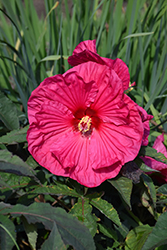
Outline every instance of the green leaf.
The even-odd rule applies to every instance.
[[[44,243],[41,248],[41,250],[66,250],[66,247],[62,239],[55,222],[54,221],[52,230],[48,238]]]
[[[131,206],[130,202],[132,190],[133,187],[132,180],[125,177],[119,177],[114,179],[108,180],[109,184],[110,183],[115,187],[120,194],[124,201],[127,203],[131,210]]]
[[[37,238],[38,234],[37,233],[37,229],[36,225],[32,224],[29,224],[25,218],[23,216],[22,219],[25,231],[29,242],[33,250],[37,249],[36,248]]]
[[[161,194],[167,195],[167,184],[165,184],[161,186],[157,189],[158,194],[159,193],[163,193]]]
[[[19,129],[19,120],[17,114],[17,110],[14,104],[14,103],[3,94],[4,93],[0,91],[0,118],[5,125],[9,130],[18,129]]]
[[[22,205],[18,204],[12,207],[1,210],[0,209],[0,213],[5,214],[9,214],[14,217],[23,216],[26,218],[28,223],[43,223],[46,229],[50,230],[54,229],[53,228],[54,221],[56,224],[59,232],[64,243],[64,244],[68,244],[71,245],[78,250],[95,250],[95,247],[93,239],[88,229],[73,216],[69,214],[66,213],[63,209],[59,208],[55,208],[50,205],[51,204],[45,203],[34,203],[27,207]],[[4,207],[4,204],[1,205]]]
[[[26,164],[22,159],[15,155],[14,156],[7,150],[0,150],[0,171],[3,171],[8,173],[12,173],[14,174],[26,176],[35,177],[34,173],[35,173],[33,169]]]
[[[0,139],[0,143],[9,144],[11,144],[24,142],[28,141],[26,139],[27,131],[29,126],[27,126],[22,129],[18,130],[14,130],[8,133],[6,134],[8,135],[1,136]]]
[[[142,250],[152,250],[159,246],[167,244],[167,212],[165,212],[159,216],[158,220],[155,225],[152,231],[148,237],[143,247],[142,246]]]
[[[59,184],[52,186],[50,186],[38,187],[31,192],[32,193],[43,194],[60,195],[66,195],[74,197],[80,197],[82,196],[75,191],[75,190],[70,188],[64,184],[60,184],[59,182]]]
[[[145,32],[141,33],[137,33],[131,34],[123,38],[124,39],[136,37],[147,36],[147,35],[151,35],[155,32]]]
[[[34,159],[31,155],[27,158],[26,163],[26,164],[33,168],[34,169],[40,165],[34,160]]]
[[[122,226],[117,212],[112,205],[113,204],[108,203],[107,201],[100,198],[100,197],[98,198],[97,198],[90,200],[90,203],[95,207],[102,213],[117,225],[121,227]]]
[[[148,175],[144,174],[142,174],[141,177],[143,180],[145,187],[146,185],[147,190],[151,197],[154,205],[155,207],[156,199],[156,190],[152,180]]]
[[[98,224],[98,225],[100,232],[101,232],[106,236],[113,239],[117,242],[118,238],[116,231],[111,228],[109,228],[102,224]]]
[[[92,236],[94,236],[96,234],[97,230],[97,224],[96,222],[97,220],[95,216],[93,216],[92,211],[92,207],[89,203],[89,199],[87,199],[79,198],[77,203],[71,208],[70,214],[72,214],[76,217],[77,217],[79,221],[80,221],[89,229]]]
[[[153,148],[148,146],[146,147],[141,147],[141,149],[139,153],[139,155],[152,157],[154,159],[163,163],[167,164],[167,158],[164,156],[165,155],[159,152],[158,154],[157,152],[158,151]]]
[[[42,59],[40,62],[47,61],[52,61],[59,60],[61,58],[61,55],[51,55],[49,56],[48,56]],[[68,56],[62,56],[64,59],[68,59]]]
[[[18,250],[19,248],[16,242],[16,238],[15,227],[11,220],[6,217],[7,216],[0,215],[0,249],[12,249],[15,244]]]
[[[128,234],[125,241],[126,243],[125,250],[141,250],[143,245],[144,245],[145,242],[152,230],[152,229],[153,228],[148,225],[142,225],[140,226],[139,226],[131,230]]]

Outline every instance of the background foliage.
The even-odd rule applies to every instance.
[[[114,59],[118,57],[128,65],[131,77],[131,82],[136,82],[136,86],[129,89],[129,95],[150,114],[154,115],[151,126],[149,149],[141,148],[140,155],[147,155],[167,163],[167,159],[162,154],[157,154],[151,147],[156,137],[163,132],[165,133],[165,144],[167,145],[167,86],[167,1],[149,0],[127,0],[111,0],[93,1],[85,0],[61,1],[45,0],[46,16],[38,17],[32,0],[16,0],[10,1],[0,0],[0,8],[0,146],[0,248],[5,250],[14,249],[66,249],[89,250],[98,249],[165,250],[167,246],[166,226],[167,222],[167,184],[158,184],[143,172],[148,172],[148,168],[138,158],[130,165],[125,166],[125,174],[105,182],[97,188],[88,189],[68,178],[58,177],[53,175],[39,165],[29,154],[27,148],[26,133],[28,128],[27,109],[27,102],[32,90],[36,88],[44,78],[69,70],[67,59],[79,42],[89,39],[96,39],[97,51],[100,56],[108,57]],[[134,171],[136,166],[140,167],[139,171]]]

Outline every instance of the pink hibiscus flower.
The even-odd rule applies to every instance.
[[[28,147],[29,151],[36,160],[41,165],[46,168],[55,175],[65,176],[76,180],[81,184],[88,187],[95,187],[99,185],[107,179],[115,177],[125,163],[133,160],[137,155],[140,149],[142,143],[147,144],[147,139],[149,131],[148,123],[151,118],[146,112],[129,98],[123,91],[129,87],[129,74],[127,66],[119,59],[113,60],[100,57],[96,52],[95,41],[86,41],[79,44],[73,52],[73,56],[69,57],[69,64],[77,65],[62,75],[58,75],[47,78],[32,92],[28,102],[28,114],[30,125],[27,135]]]
[[[167,182],[167,164],[157,161],[151,157],[145,156],[146,157],[141,157],[145,164],[153,169],[160,171],[161,175],[162,176],[156,176],[156,179],[162,182],[163,181]],[[164,144],[163,145],[164,139],[164,135],[162,134],[157,137],[154,143],[153,148],[157,150],[158,154],[159,152],[162,153],[167,159],[167,150]]]

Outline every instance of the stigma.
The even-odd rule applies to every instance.
[[[87,132],[91,129],[91,124],[92,120],[89,116],[86,116],[82,117],[82,118],[78,124],[78,128],[80,132],[81,130],[81,134],[82,132],[83,134]]]

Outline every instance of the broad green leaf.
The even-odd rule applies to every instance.
[[[18,250],[19,248],[16,242],[16,236],[15,227],[11,220],[6,217],[7,216],[0,215],[0,249],[12,249],[12,248],[15,244]]]
[[[26,176],[35,177],[34,173],[35,173],[33,169],[26,164],[22,159],[15,155],[14,156],[7,150],[0,150],[0,171],[3,171],[8,173],[12,173],[14,174]]]
[[[106,236],[115,240],[116,242],[118,239],[118,237],[116,231],[112,229],[107,227],[104,225],[99,223],[98,225],[100,232],[101,232]]]
[[[152,199],[154,205],[155,207],[156,199],[156,190],[152,180],[148,175],[142,174],[141,177],[143,180],[144,184],[146,187],[148,191],[148,192],[150,195]]]
[[[36,248],[37,239],[38,235],[37,233],[37,229],[36,225],[32,224],[29,224],[25,218],[23,216],[22,219],[25,231],[29,242],[33,250],[37,249]]]
[[[161,194],[167,195],[167,184],[165,184],[161,186],[157,189],[158,194],[159,193],[163,193]]]
[[[140,226],[139,226],[131,230],[128,234],[125,241],[126,243],[125,250],[141,250],[143,245],[144,245],[145,242],[152,230],[152,229],[153,228],[148,225],[142,225]]]
[[[66,247],[62,239],[55,222],[54,221],[52,230],[48,238],[44,243],[41,248],[41,250],[66,250]]]
[[[145,243],[142,248],[142,250],[151,250],[155,249],[155,247],[161,246],[167,244],[167,211],[159,216],[158,220],[155,225],[152,231],[149,235]]]
[[[131,204],[130,202],[132,190],[133,187],[132,180],[125,177],[121,177],[117,178],[109,180],[107,181],[110,183],[115,187],[120,194],[123,199],[129,206],[131,209]]]
[[[40,165],[34,160],[34,159],[31,155],[27,158],[26,163],[26,164],[33,168],[34,169],[38,166]]]
[[[63,209],[59,208],[55,208],[50,205],[47,203],[34,203],[29,206],[25,206],[17,204],[11,208],[7,208],[2,210],[0,210],[1,213],[5,215],[9,213],[10,215],[14,217],[23,216],[27,219],[27,222],[31,224],[31,223],[35,224],[36,223],[43,223],[46,229],[51,230],[52,230],[54,222],[56,223],[59,232],[64,243],[67,244],[71,245],[78,250],[95,250],[95,247],[93,239],[88,229],[73,216],[69,214],[66,213]]]
[[[156,152],[158,151],[153,148],[148,146],[146,147],[141,147],[141,149],[139,153],[139,155],[152,157],[153,158],[156,160],[164,163],[167,164],[167,158],[164,156],[165,155],[159,152],[159,153]]]
[[[82,222],[90,231],[91,235],[94,236],[96,234],[97,230],[97,225],[96,221],[97,221],[96,217],[92,214],[92,207],[89,203],[89,199],[79,198],[77,203],[71,208],[70,214],[73,214],[76,218],[77,216],[78,220]]]
[[[11,144],[24,142],[28,141],[26,139],[27,131],[29,126],[27,126],[22,129],[18,130],[14,130],[8,133],[6,134],[8,135],[1,136],[0,139],[0,143],[9,144]]]
[[[16,189],[26,187],[28,183],[31,179],[29,177],[21,176],[20,176],[13,174],[1,172],[0,175],[0,186],[2,187],[0,191],[1,192],[3,192],[9,189],[13,190],[14,191]]]
[[[97,198],[90,200],[90,203],[95,207],[102,213],[117,225],[121,227],[122,226],[117,212],[112,205],[113,204],[108,203],[107,201],[100,198],[100,197],[98,198]]]
[[[61,184],[57,184],[59,185],[50,186],[38,187],[34,189],[31,193],[45,194],[60,195],[66,195],[74,197],[81,197],[81,195],[77,193],[74,189],[69,188],[68,186],[64,184],[65,185]]]
[[[19,129],[19,120],[17,114],[17,110],[14,104],[10,99],[8,99],[0,90],[0,118],[5,125],[9,130],[18,129]]]

